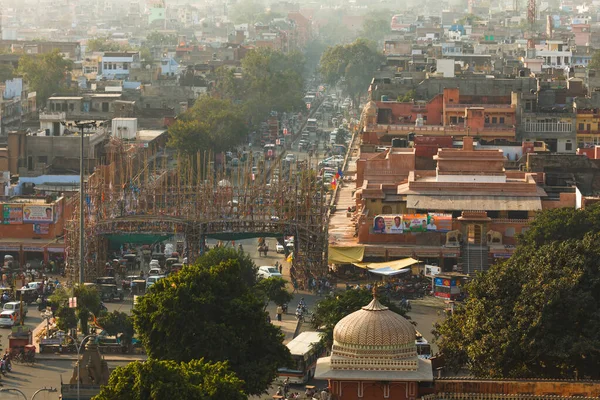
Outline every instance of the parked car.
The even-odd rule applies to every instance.
[[[5,303],[3,307],[3,311],[20,311],[21,309],[21,305],[20,301],[15,301],[13,302],[9,302]],[[22,309],[24,318],[26,317],[28,312],[28,308],[27,304],[23,301]]]
[[[283,245],[279,243],[277,243],[276,246],[276,253],[281,254],[283,254],[285,251],[285,249]]]
[[[273,266],[260,266],[258,272],[258,277],[261,278],[282,277],[277,268]]]
[[[21,318],[19,312],[14,310],[9,310],[7,311],[2,311],[0,314],[0,327],[11,327],[16,325],[20,323],[21,322]]]

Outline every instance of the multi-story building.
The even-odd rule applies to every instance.
[[[131,69],[140,67],[140,59],[139,52],[105,52],[103,56],[99,61],[100,68],[99,73],[103,78],[112,79],[121,79],[126,80],[129,78]]]
[[[515,140],[515,110],[509,99],[504,96],[485,95],[477,96],[469,96],[461,95],[460,89],[444,88],[442,94],[438,94],[429,101],[400,102],[390,101],[371,102],[365,110],[370,118],[364,129],[362,142],[375,144],[384,143],[390,143],[392,137],[406,137],[410,134],[429,136],[444,136],[461,137],[466,135],[488,139],[498,139]]]
[[[536,56],[543,58],[542,69],[557,68],[567,68],[571,66],[572,60],[572,52],[568,45],[561,40],[548,40],[543,43],[536,46]]]

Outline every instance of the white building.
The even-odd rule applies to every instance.
[[[99,61],[100,76],[109,79],[122,79],[126,80],[129,78],[130,70],[133,68],[141,68],[139,52],[105,52]]]
[[[564,44],[562,40],[548,40],[543,43],[536,46],[536,56],[543,58],[542,69],[555,68],[567,68],[571,66],[572,60],[572,52],[568,45]]]

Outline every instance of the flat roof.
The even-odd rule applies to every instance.
[[[168,131],[166,130],[139,130],[137,135],[139,139],[139,140],[146,141],[151,141],[155,139],[166,132]]]
[[[538,197],[502,196],[486,196],[476,195],[472,196],[466,195],[419,195],[407,194],[407,200],[406,207],[414,209],[459,210],[479,210],[502,211],[535,211],[542,210],[541,199]]]
[[[83,98],[84,97],[72,96],[54,96],[52,97],[51,97],[47,100],[82,100]]]

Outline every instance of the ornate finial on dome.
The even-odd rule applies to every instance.
[[[367,305],[361,308],[364,310],[371,311],[384,311],[389,309],[385,306],[380,303],[374,292],[374,296],[372,301]],[[374,291],[376,290],[375,288]]]
[[[377,297],[377,284],[374,284],[372,290],[373,298],[376,299]]]

